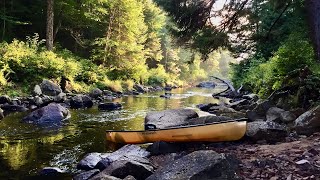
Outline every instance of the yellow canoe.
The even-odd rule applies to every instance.
[[[173,142],[189,142],[193,141],[206,142],[204,141],[210,142],[233,141],[241,139],[244,135],[246,131],[246,121],[234,121],[228,122],[211,124],[207,124],[188,126],[178,127],[166,129],[158,129],[143,131],[107,131],[106,136],[107,141],[110,141],[115,143],[130,144],[136,144],[149,143],[158,141]]]

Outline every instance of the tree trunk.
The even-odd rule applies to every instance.
[[[312,40],[314,47],[317,60],[320,62],[320,1],[318,0],[306,0],[306,6],[308,14],[308,19],[310,30],[310,32]]]
[[[53,8],[54,0],[47,0],[47,19],[46,36],[46,45],[47,49],[51,51],[53,48],[53,41],[54,35],[53,31],[54,23],[54,12]]]

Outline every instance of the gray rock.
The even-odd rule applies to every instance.
[[[4,112],[0,107],[0,120],[4,118]]]
[[[279,122],[280,120],[281,113],[283,113],[286,111],[284,110],[276,107],[273,107],[269,108],[266,114],[266,120],[269,121]]]
[[[274,142],[282,140],[287,136],[287,132],[286,127],[279,124],[275,122],[269,121],[258,121],[254,122],[251,122],[247,123],[247,128],[246,135],[252,139],[256,141],[260,140],[264,140],[272,142]]]
[[[257,121],[264,121],[265,118],[264,115],[259,114],[255,111],[252,111],[250,110],[246,112],[246,116],[249,120],[250,121],[252,122]]]
[[[37,96],[36,95],[33,99],[33,103],[37,106],[41,106],[43,103],[43,101],[41,97]]]
[[[42,95],[42,91],[40,86],[39,85],[35,85],[33,92],[34,95],[38,96]]]
[[[71,116],[69,110],[60,105],[55,103],[51,103],[51,104],[36,110],[31,113],[27,116],[22,119],[23,122],[41,125],[60,125],[63,120],[67,119]]]
[[[181,125],[185,126],[189,125],[204,124],[208,124],[213,123],[224,122],[232,119],[233,118],[222,116],[215,116],[211,115],[213,116],[204,116],[191,119],[186,123]]]
[[[76,96],[71,99],[70,104],[71,108],[77,109],[80,108],[91,108],[93,106],[93,102],[89,96],[85,95],[78,95]]]
[[[4,110],[6,115],[6,113],[15,112],[23,112],[28,111],[28,108],[25,107],[20,105],[15,105],[3,104],[5,105],[1,105],[2,110]]]
[[[51,81],[47,80],[43,80],[41,84],[40,85],[41,90],[43,94],[51,96],[55,96],[62,92],[61,88],[57,85],[55,84]]]
[[[53,97],[47,95],[43,95],[42,98],[43,104],[48,104],[54,102],[54,101]]]
[[[234,108],[230,108],[223,106],[213,106],[215,107],[211,107],[209,111],[210,113],[220,116],[224,116],[229,117],[235,119],[245,117],[245,113],[240,112],[233,109]]]
[[[198,108],[203,111],[207,111],[205,112],[209,111],[210,108],[216,106],[220,106],[217,104],[210,103],[208,104],[198,104],[197,107]]]
[[[136,178],[130,175],[126,177],[122,180],[136,180]]]
[[[90,180],[120,180],[122,179],[112,176],[102,173],[100,173],[89,179]]]
[[[86,170],[90,170],[94,169],[94,168],[97,164],[100,161],[104,158],[108,156],[109,155],[111,154],[109,153],[102,154],[100,153],[90,153],[86,155],[77,165],[77,169]]]
[[[98,169],[94,169],[92,170],[83,172],[79,174],[78,174],[72,178],[74,179],[72,180],[87,180],[92,177],[99,173],[100,171]]]
[[[57,167],[45,167],[38,173],[43,176],[46,176],[50,175],[50,176],[59,174],[63,173],[63,171]]]
[[[2,95],[1,97],[0,95],[0,104],[4,104],[9,103],[10,104],[12,100],[11,99],[10,97],[6,95]]]
[[[177,152],[181,150],[183,148],[178,144],[180,143],[171,143],[160,141],[158,141],[153,143],[147,147],[147,151],[148,151],[153,155],[165,154],[170,153]]]
[[[208,150],[202,150],[200,151],[196,151],[185,156],[173,162],[168,164],[162,168],[158,170],[152,175],[147,178],[147,180],[169,180],[173,179],[178,180],[191,180],[196,179],[207,180],[211,179],[220,180],[224,180],[229,179],[227,180],[237,179],[236,170],[238,164],[237,160],[232,159],[228,157],[224,154],[219,154],[214,151]]]
[[[98,106],[99,110],[109,110],[109,111],[113,110],[117,110],[122,109],[122,105],[120,103],[116,103],[111,102],[107,103],[100,103]]]
[[[206,81],[208,82],[202,82],[197,85],[196,86],[196,87],[205,88],[214,88],[216,85],[217,84],[211,81]]]
[[[103,92],[103,91],[98,88],[93,89],[90,93],[90,97],[94,98],[98,98],[98,97],[102,96]]]
[[[125,146],[124,146],[118,150],[110,154],[106,157],[105,157],[100,161],[97,164],[95,168],[102,170],[109,166],[111,163],[116,161],[122,157],[125,156],[129,157],[132,156],[140,157],[144,158],[149,156],[150,154],[151,153],[147,151],[138,146],[134,145],[127,145]]]
[[[53,101],[58,103],[63,102],[67,100],[67,95],[64,93],[62,92],[60,93],[56,96],[53,97]]]
[[[296,115],[289,111],[284,111],[286,112],[282,112],[280,115],[280,120],[285,123],[289,123],[294,121],[296,119]]]
[[[141,93],[144,93],[148,91],[147,88],[142,85],[139,84],[135,84],[133,87],[135,90]]]
[[[130,175],[134,176],[137,179],[145,179],[153,173],[154,169],[154,168],[151,164],[148,159],[137,156],[122,156],[121,158],[117,159],[118,160],[112,163],[101,172],[101,174],[104,174],[114,176],[120,178],[124,178]]]
[[[157,112],[150,112],[146,115],[145,120],[145,124],[152,124],[156,125],[157,128],[164,129],[162,128],[177,126],[188,123],[188,120],[198,117],[198,115],[194,110],[190,109],[171,109],[173,110],[168,110]]]
[[[315,132],[319,132],[320,130],[320,105],[304,113],[298,117],[295,121],[295,123],[294,127],[298,134],[302,134],[309,135]]]

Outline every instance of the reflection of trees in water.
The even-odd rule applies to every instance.
[[[209,94],[214,92],[214,89],[192,89],[190,93],[183,89],[174,89],[172,92],[174,97],[170,99],[159,98],[159,95],[165,92],[159,92],[154,94],[137,96],[138,97],[130,96],[114,100],[123,104],[124,110],[110,112],[106,111],[100,111],[96,108],[80,110],[71,110],[72,117],[61,128],[54,131],[47,131],[33,125],[21,123],[20,120],[24,115],[18,113],[3,119],[0,125],[0,161],[1,169],[6,171],[0,172],[0,177],[6,177],[17,176],[22,177],[30,172],[35,173],[43,166],[48,166],[55,156],[67,150],[72,150],[73,147],[78,146],[80,150],[76,156],[79,158],[83,157],[86,153],[93,152],[105,152],[109,150],[105,141],[105,130],[142,130],[144,127],[144,118],[147,112],[188,107],[195,107],[196,104],[217,102],[217,100],[207,96],[201,96],[201,94]],[[74,167],[74,164],[69,165]]]

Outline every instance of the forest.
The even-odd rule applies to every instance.
[[[168,86],[172,85],[180,86],[206,79],[211,75],[227,76],[229,68],[229,62],[236,62],[230,52],[222,47],[211,53],[207,61],[202,61],[201,53],[187,46],[183,46],[177,43],[178,39],[171,34],[169,29],[176,28],[176,26],[166,12],[151,0],[121,0],[117,1],[107,0],[54,0],[43,1],[39,0],[31,2],[22,0],[6,0],[0,2],[0,17],[1,21],[0,38],[0,79],[1,91],[13,96],[24,94],[43,79],[50,79],[58,83],[64,78],[68,80],[68,90],[78,92],[87,92],[93,88],[108,89],[115,91],[130,90],[135,83],[146,85]]]
[[[319,30],[319,13],[316,9],[319,5],[318,1],[306,0],[267,1],[257,0],[235,0],[225,1],[203,0],[199,1],[189,0],[121,0],[117,1],[107,0],[50,0],[44,1],[38,0],[31,2],[20,0],[3,0],[1,4],[0,14],[1,24],[0,65],[1,69],[0,74],[1,91],[14,95],[25,92],[42,79],[49,79],[59,82],[63,77],[69,81],[69,89],[79,92],[86,92],[95,87],[103,89],[122,90],[131,89],[134,83],[149,85],[175,85],[179,86],[203,80],[213,75],[231,79],[236,88],[243,85],[244,89],[258,94],[262,97],[267,97],[273,92],[289,86],[301,86],[310,88],[301,91],[317,91],[317,84],[319,77]],[[309,72],[306,83],[302,85],[294,76],[305,67]]]

